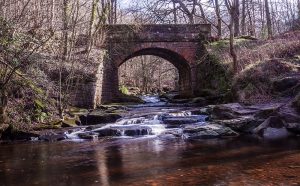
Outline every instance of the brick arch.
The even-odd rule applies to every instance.
[[[101,59],[98,66],[95,70],[93,80],[83,84],[74,94],[74,105],[92,108],[100,104],[114,101],[119,95],[118,69],[120,65],[130,58],[142,55],[153,55],[161,57],[172,63],[178,69],[180,77],[179,84],[180,92],[184,94],[188,94],[192,95],[201,81],[197,77],[197,62],[200,58],[202,60],[206,58],[205,48],[203,44],[206,39],[210,37],[211,30],[211,26],[207,24],[165,25],[160,25],[108,25],[104,26],[106,33],[106,39],[104,43],[95,43],[94,47],[104,50],[106,54]],[[85,48],[84,36],[83,39],[76,42],[76,46]]]
[[[190,94],[190,90],[192,89],[191,84],[192,80],[191,79],[191,68],[190,64],[191,64],[186,58],[177,52],[170,49],[159,47],[151,47],[149,48],[142,48],[131,52],[131,54],[127,55],[128,56],[124,55],[121,57],[119,57],[119,60],[116,60],[116,64],[118,67],[120,66],[127,61],[135,57],[146,55],[151,55],[163,58],[175,66],[178,71],[179,75],[179,91],[183,94]]]

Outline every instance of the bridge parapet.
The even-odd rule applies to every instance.
[[[107,25],[104,27],[107,32],[107,37],[106,42],[112,43],[113,42],[117,43],[132,42],[198,42],[200,35],[202,40],[210,37],[211,31],[211,24],[178,24],[174,25],[166,24],[155,24],[153,25]]]

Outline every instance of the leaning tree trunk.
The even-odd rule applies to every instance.
[[[7,111],[8,98],[7,94],[5,90],[0,90],[0,125],[5,123],[7,120],[6,109]]]

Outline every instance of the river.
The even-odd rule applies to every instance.
[[[182,115],[193,116],[190,112],[185,112],[189,108],[177,107],[168,107],[154,98],[147,98],[148,104],[131,108],[131,115],[122,119],[116,123],[119,133],[114,137],[89,140],[81,140],[76,135],[78,131],[69,134],[69,140],[51,143],[38,141],[24,142],[14,142],[0,144],[0,185],[6,186],[15,185],[29,186],[34,185],[101,185],[105,186],[110,185],[300,185],[300,146],[299,137],[283,139],[275,141],[263,140],[248,136],[242,136],[233,138],[201,140],[187,140],[183,138],[176,138],[166,134],[168,127],[160,120],[159,115],[168,113],[175,116]],[[149,132],[138,136],[126,135],[126,127],[131,127],[135,125],[152,128]],[[194,116],[201,119],[198,124],[205,124],[205,116]],[[104,127],[110,127],[114,124],[110,124]]]

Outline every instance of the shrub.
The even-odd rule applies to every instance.
[[[119,89],[120,90],[122,94],[128,95],[129,94],[129,90],[128,89],[125,85],[121,85]]]

